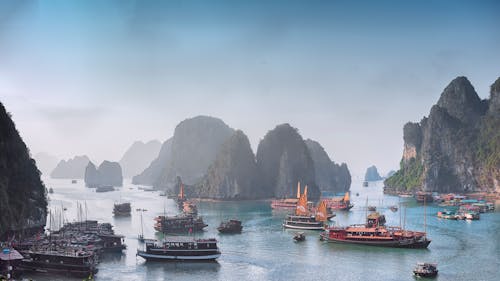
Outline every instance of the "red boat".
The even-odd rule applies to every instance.
[[[353,244],[390,247],[407,248],[427,248],[431,241],[432,240],[427,239],[425,232],[421,232],[405,230],[400,227],[385,227],[385,216],[378,213],[372,213],[367,218],[366,224],[357,225],[353,225],[346,227],[328,227],[320,236],[321,240],[329,242],[349,244]]]
[[[295,210],[300,197],[300,182],[298,182],[297,191],[297,198],[277,199],[272,201],[271,203],[271,207],[272,209],[281,210]]]

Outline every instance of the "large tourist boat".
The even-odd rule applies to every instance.
[[[417,202],[426,202],[428,203],[433,202],[433,196],[432,192],[429,192],[419,191],[415,193],[415,198]]]
[[[200,217],[189,215],[181,215],[177,216],[159,216],[155,218],[156,222],[154,226],[155,230],[160,232],[167,233],[187,233],[203,231],[203,227],[204,228],[209,225],[204,223],[202,217]]]
[[[147,260],[160,261],[213,261],[220,257],[221,253],[217,245],[217,240],[212,238],[208,239],[195,239],[192,237],[187,237],[177,236],[175,237],[166,237],[163,242],[151,241],[148,240],[145,244],[145,250],[137,250],[137,255]]]
[[[349,192],[346,192],[344,196],[343,197],[339,197],[323,198],[320,200],[325,200],[327,209],[334,211],[340,210],[341,211],[345,211],[350,210],[353,206],[354,205],[350,203],[350,199]]]
[[[391,247],[408,248],[427,248],[431,241],[432,240],[427,239],[425,232],[421,232],[406,230],[400,227],[391,227],[385,226],[385,216],[375,212],[368,215],[366,223],[358,225],[353,225],[346,227],[341,227],[335,226],[326,228],[324,232],[320,234],[321,240],[329,242],[351,244]]]
[[[294,210],[297,206],[300,196],[300,182],[298,182],[297,191],[297,197],[295,198],[289,198],[272,200],[271,204],[271,208],[275,210]]]
[[[98,272],[96,267],[97,263],[97,258],[93,252],[79,251],[62,252],[60,251],[31,251],[23,253],[25,257],[18,266],[18,270],[22,272],[32,272],[52,274],[59,274],[67,276],[82,277],[84,278],[91,277]]]
[[[304,192],[300,197],[294,214],[287,215],[283,223],[283,227],[292,229],[311,230],[323,230],[324,228],[325,222],[328,218],[327,210],[325,201],[321,201],[319,205],[314,214],[309,211],[307,207],[307,185]]]

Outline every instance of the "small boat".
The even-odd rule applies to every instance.
[[[414,275],[418,277],[435,277],[438,273],[437,264],[435,263],[417,263],[417,264],[413,271]]]
[[[426,202],[428,203],[433,202],[433,196],[431,192],[418,191],[420,192],[416,192],[415,197],[416,201],[419,202]]]
[[[226,222],[221,222],[220,226],[216,229],[221,233],[241,233],[243,227],[241,221],[232,219]]]
[[[376,212],[374,211],[376,211],[376,207],[374,206],[369,206],[367,207],[368,211]]]
[[[205,239],[194,239],[193,237],[179,236],[175,236],[173,237],[165,237],[165,240],[161,243],[149,240],[146,240],[145,246],[145,250],[138,250],[137,255],[149,261],[213,261],[220,257],[221,253],[217,245],[217,240],[213,238]]]
[[[453,220],[461,219],[461,217],[457,214],[454,212],[448,210],[444,210],[437,213],[438,218]]]
[[[54,192],[53,188],[51,186],[48,191],[50,194],[53,194]]]
[[[359,193],[357,191],[356,196],[359,196]]]
[[[414,196],[410,193],[402,193],[398,195],[400,196],[398,197],[405,198],[410,198]]]
[[[293,240],[296,242],[300,242],[305,241],[306,238],[304,232],[298,232],[294,234]]]
[[[108,192],[113,191],[115,190],[113,186],[99,186],[96,188],[96,192]]]
[[[368,187],[369,185],[368,181],[364,181],[363,183],[363,187]]]
[[[388,208],[393,212],[397,212],[398,211],[398,207],[395,205],[391,206]]]
[[[130,216],[131,214],[131,205],[130,203],[126,203],[116,204],[115,202],[113,212],[114,216]]]
[[[71,182],[72,184],[76,184],[77,182],[76,178],[75,180],[74,178]]]

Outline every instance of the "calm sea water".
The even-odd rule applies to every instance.
[[[141,230],[140,213],[135,209],[140,208],[148,209],[143,214],[145,238],[156,238],[152,218],[165,212],[170,216],[178,213],[174,200],[159,196],[158,192],[146,192],[127,182],[117,192],[97,193],[85,187],[82,179],[75,185],[69,180],[45,179],[46,186],[54,188],[54,194],[50,194],[50,208],[66,207],[65,218],[71,221],[77,218],[77,201],[87,204],[87,218],[113,223],[116,232],[125,235],[128,249],[121,254],[108,255],[103,257],[96,280],[306,280],[415,280],[411,271],[418,261],[438,262],[439,274],[437,280],[498,280],[500,272],[500,216],[498,203],[497,212],[483,214],[478,222],[439,220],[435,213],[441,209],[433,204],[427,207],[427,230],[432,242],[427,250],[382,248],[351,245],[338,245],[319,241],[319,232],[306,232],[307,238],[304,243],[294,243],[292,239],[293,231],[283,229],[281,223],[286,213],[274,213],[269,206],[269,202],[259,201],[235,202],[202,202],[198,204],[199,212],[209,226],[197,237],[214,237],[218,239],[222,255],[216,263],[147,263],[135,254],[140,245],[136,239]],[[334,223],[341,225],[365,222],[366,204],[377,206],[379,211],[386,215],[388,225],[400,225],[401,211],[395,213],[384,207],[397,204],[401,201],[406,207],[406,228],[416,230],[424,230],[424,208],[413,200],[384,195],[382,191],[382,183],[374,183],[368,187],[362,187],[361,182],[354,182],[351,189],[352,199],[355,207],[348,212],[338,212]],[[243,233],[238,235],[218,235],[216,228],[220,221],[236,217],[244,222]],[[132,202],[132,216],[127,218],[116,218],[112,217],[113,202]],[[68,280],[52,276],[33,275],[35,280]]]

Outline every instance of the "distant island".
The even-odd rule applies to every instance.
[[[481,100],[477,94],[474,88],[466,77],[457,77],[445,88],[436,105],[432,107],[428,117],[424,117],[419,123],[407,123],[403,128],[404,150],[399,170],[385,181],[386,191],[412,191],[419,190],[443,192],[500,192],[500,77],[491,86],[489,99]]]
[[[162,145],[159,141],[155,140],[150,141],[145,143],[141,141],[137,141],[133,143],[131,147],[126,151],[119,162],[122,168],[123,172],[123,177],[127,178],[131,178],[145,170],[148,166],[155,158],[158,154]]]
[[[103,161],[98,168],[91,162],[89,162],[85,170],[85,185],[88,187],[111,186],[122,186],[123,184],[122,168],[118,162]]]
[[[364,180],[367,181],[378,181],[383,179],[378,172],[377,167],[373,165],[369,167],[368,167],[365,174]]]
[[[241,130],[234,130],[217,118],[206,116],[199,116],[182,121],[177,126],[173,136],[163,144],[159,154],[143,172],[132,179],[134,184],[148,184],[160,189],[167,189],[177,192],[179,178],[185,185],[187,194],[194,197],[230,200],[267,198],[276,197],[295,197],[297,180],[308,185],[310,198],[318,198],[321,191],[345,192],[350,188],[351,176],[346,164],[337,164],[331,160],[319,143],[311,140],[304,140],[295,128],[287,124],[282,124],[267,133],[259,144],[256,155],[254,155],[247,137]]]
[[[66,160],[61,160],[51,173],[50,176],[51,178],[60,179],[83,179],[84,177],[85,169],[89,162],[90,162],[89,158],[85,155],[81,156],[75,156],[74,158]]]

